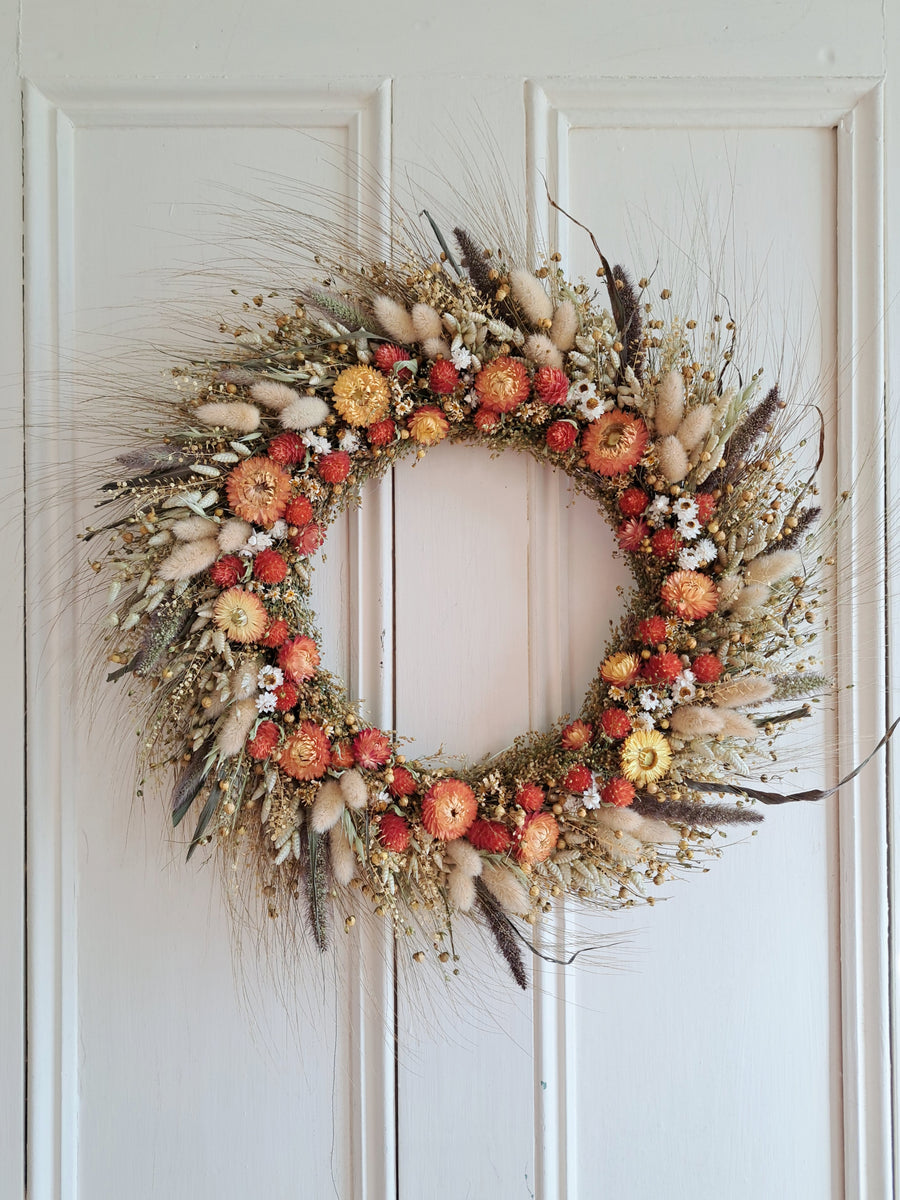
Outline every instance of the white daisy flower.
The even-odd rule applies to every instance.
[[[718,553],[718,548],[712,539],[708,538],[703,538],[694,545],[694,550],[699,560],[701,565],[706,565],[716,560]]]
[[[306,446],[315,454],[324,455],[331,452],[332,447],[327,437],[323,437],[307,430],[301,435],[301,439]]]
[[[675,500],[672,506],[672,511],[678,516],[679,520],[690,520],[697,517],[699,511],[696,502],[688,496],[681,496]]]
[[[341,450],[351,454],[357,451],[360,446],[360,442],[358,434],[352,430],[346,430],[339,436],[339,446]]]
[[[471,365],[472,357],[471,352],[464,346],[459,346],[451,351],[450,359],[453,364],[458,370],[465,370]]]
[[[267,690],[273,690],[279,687],[284,681],[284,676],[282,670],[276,666],[267,664],[262,667],[258,674],[257,680],[259,688]]]
[[[672,686],[672,693],[675,701],[679,703],[685,703],[693,700],[696,694],[695,677],[692,671],[685,669],[675,680]]]
[[[652,712],[659,708],[660,704],[660,699],[652,689],[646,688],[640,692],[639,701],[642,709],[647,712]]]
[[[678,567],[682,570],[696,570],[701,564],[696,552],[696,548],[685,548],[680,551],[678,558]]]
[[[678,531],[685,540],[692,540],[698,537],[702,531],[702,527],[696,518],[680,518],[678,522]]]
[[[261,713],[270,713],[276,711],[277,699],[273,691],[265,691],[257,695],[256,700],[256,704],[257,710]]]
[[[269,531],[269,536],[275,541],[284,539],[287,535],[288,525],[283,519],[279,519],[274,524]]]
[[[656,716],[659,717],[670,714],[674,706],[673,700],[668,696],[663,697],[659,698],[659,704],[656,710]]]
[[[600,791],[597,785],[596,777],[592,777],[592,782],[590,788],[583,793],[581,797],[581,805],[588,810],[598,809],[602,803]]]
[[[655,724],[654,719],[649,713],[636,713],[631,718],[634,729],[648,730],[653,729]]]
[[[670,502],[667,496],[659,494],[655,497],[648,506],[644,514],[647,520],[654,526],[663,524],[670,511]]]

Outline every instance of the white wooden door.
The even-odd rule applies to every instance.
[[[612,938],[606,954],[567,970],[536,962],[530,993],[516,992],[483,946],[470,945],[449,989],[378,934],[336,934],[333,958],[274,967],[278,930],[245,934],[236,957],[218,880],[184,858],[156,799],[131,807],[130,732],[114,700],[89,704],[81,671],[89,614],[71,600],[72,541],[90,511],[70,468],[113,441],[87,419],[71,448],[72,408],[91,406],[71,378],[85,367],[140,386],[165,358],[127,359],[132,343],[190,345],[182,309],[215,316],[229,304],[228,261],[258,253],[258,287],[291,278],[289,263],[227,231],[219,210],[255,211],[252,194],[290,204],[295,188],[333,189],[351,218],[365,197],[359,162],[420,198],[476,178],[485,194],[511,178],[527,218],[588,278],[596,267],[586,238],[551,219],[544,184],[599,236],[609,255],[677,290],[709,263],[697,231],[724,247],[723,289],[738,308],[761,282],[758,328],[770,338],[757,366],[777,367],[781,345],[806,347],[798,387],[815,385],[831,433],[823,487],[832,495],[865,471],[861,502],[840,535],[841,604],[832,616],[841,700],[802,763],[810,781],[831,777],[837,733],[844,768],[877,738],[884,711],[884,626],[877,560],[883,353],[884,60],[898,62],[880,3],[815,0],[799,12],[771,0],[753,6],[565,3],[548,8],[464,0],[448,12],[376,5],[114,4],[107,0],[24,0],[19,24],[6,4],[7,45],[18,31],[25,118],[25,292],[28,441],[28,1183],[33,1200],[180,1197],[556,1198],[887,1197],[891,1192],[884,766],[877,763],[836,803],[775,813],[761,832],[656,907],[615,921],[567,917],[567,939]],[[317,584],[328,664],[345,673],[379,722],[411,735],[416,749],[479,754],[580,704],[625,579],[600,520],[555,477],[520,459],[443,446],[416,468],[400,468],[334,536]],[[22,1178],[21,858],[19,788],[9,787],[11,837],[0,844],[8,1021],[0,1029],[0,1068],[10,1062],[10,1139],[0,1143],[0,1179],[14,1196]],[[3,153],[14,176],[17,81],[8,68]],[[22,725],[12,665],[3,728],[13,765]],[[18,292],[9,288],[7,329],[16,331]]]

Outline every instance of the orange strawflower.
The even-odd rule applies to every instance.
[[[365,427],[381,420],[387,415],[390,403],[390,390],[386,379],[379,371],[367,366],[348,367],[340,373],[333,386],[334,407],[348,424],[359,427]]]
[[[704,619],[716,610],[719,598],[717,588],[711,579],[701,573],[689,570],[678,570],[669,575],[664,582],[661,589],[661,595],[667,609],[683,619],[692,621]]]
[[[434,445],[444,439],[449,431],[449,423],[440,408],[433,406],[425,406],[416,410],[409,418],[408,427],[410,434],[417,443],[427,446]]]
[[[547,812],[539,812],[529,816],[522,827],[514,834],[515,856],[520,863],[536,864],[545,861],[554,850],[559,839],[559,826],[554,816]]]
[[[529,397],[531,386],[529,375],[522,361],[505,356],[501,356],[482,367],[475,379],[475,390],[483,406],[488,409],[500,413],[510,412]]]
[[[322,727],[311,721],[303,721],[295,734],[286,740],[278,756],[280,767],[289,775],[298,780],[304,781],[319,778],[324,774],[330,764],[331,758],[329,741]]]
[[[434,837],[444,841],[451,841],[463,836],[472,824],[476,816],[477,806],[473,790],[461,780],[446,777],[434,783],[425,795],[422,805],[422,821],[427,831]]]
[[[279,650],[278,662],[288,678],[298,683],[305,682],[314,676],[320,663],[320,654],[314,639],[304,636],[299,636],[284,643]]]
[[[582,447],[587,463],[591,470],[605,476],[621,474],[629,470],[639,462],[648,444],[648,432],[642,420],[622,411],[614,410],[593,421],[585,431],[582,438]]]
[[[291,495],[291,477],[275,462],[270,458],[258,456],[247,459],[239,464],[229,473],[226,483],[226,489],[229,505],[236,515],[252,524],[270,527],[283,516]]]
[[[622,651],[611,655],[601,664],[600,672],[602,679],[608,684],[620,687],[625,687],[632,683],[638,678],[640,670],[640,661],[636,655]]]
[[[590,743],[593,738],[593,731],[592,726],[579,719],[564,727],[561,734],[561,743],[564,748],[570,750],[576,750],[581,749]]]

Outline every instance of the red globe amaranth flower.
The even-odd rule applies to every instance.
[[[528,373],[522,361],[506,356],[500,356],[484,366],[477,374],[474,382],[475,390],[483,406],[500,413],[509,413],[529,397],[531,385]]]
[[[306,456],[308,448],[299,435],[293,432],[286,431],[279,434],[269,443],[267,453],[269,457],[281,466],[287,466],[303,462]]]
[[[495,411],[482,406],[477,409],[473,417],[473,423],[480,432],[484,433],[488,433],[492,432],[500,426],[500,415]]]
[[[714,514],[716,506],[716,501],[711,493],[697,492],[693,498],[698,508],[698,518],[702,525],[707,524]]]
[[[408,822],[400,815],[390,812],[384,812],[380,818],[378,832],[381,844],[390,851],[400,853],[407,849],[410,841],[410,828]]]
[[[437,444],[445,438],[449,431],[449,423],[440,408],[436,406],[424,406],[415,410],[408,419],[408,429],[413,439],[422,446],[431,446]]]
[[[253,559],[253,575],[259,581],[268,584],[276,584],[282,582],[287,574],[287,565],[281,554],[272,549],[264,549]]]
[[[500,822],[478,819],[473,822],[466,835],[469,842],[477,849],[490,853],[505,853],[512,844],[512,837],[507,826]]]
[[[401,764],[393,768],[393,779],[388,785],[388,789],[395,798],[413,795],[417,788],[416,780],[410,771]]]
[[[299,529],[297,534],[291,538],[291,545],[299,557],[305,557],[314,553],[323,545],[325,538],[325,531],[322,526],[315,522],[310,522]]]
[[[288,625],[286,621],[282,619],[277,619],[269,624],[260,644],[269,648],[277,648],[281,646],[287,638],[289,631]]]
[[[713,654],[703,654],[694,659],[691,665],[691,669],[697,682],[703,684],[716,682],[720,677],[722,670],[721,660]]]
[[[364,769],[372,770],[387,763],[392,754],[392,748],[390,740],[381,730],[374,728],[369,728],[359,731],[354,737],[352,745],[356,763]]]
[[[657,645],[665,641],[668,631],[665,619],[657,615],[640,621],[637,628],[638,638],[646,645]]]
[[[350,455],[345,451],[334,451],[319,458],[317,464],[317,470],[320,478],[325,482],[333,484],[338,483],[343,483],[346,479],[350,472],[351,464]]]
[[[324,775],[330,764],[330,746],[327,736],[321,726],[311,721],[303,721],[295,734],[284,743],[277,758],[282,770],[294,778],[303,781],[319,778]]]
[[[455,389],[459,380],[459,371],[449,360],[439,359],[432,364],[429,373],[429,387],[436,395],[450,395]]]
[[[587,464],[590,469],[603,476],[611,476],[627,472],[639,462],[648,444],[648,432],[642,420],[623,411],[614,409],[591,422],[582,437],[582,446]]]
[[[643,676],[654,683],[671,684],[681,674],[683,667],[678,655],[670,651],[660,654],[652,655],[646,662],[643,668]]]
[[[513,838],[516,859],[520,862],[534,865],[544,861],[551,855],[559,839],[559,828],[555,817],[549,812],[531,814],[516,832]]]
[[[568,750],[578,750],[589,744],[593,738],[593,730],[590,724],[578,719],[565,727],[562,731],[560,740],[563,747]]]
[[[625,490],[620,497],[618,503],[619,509],[625,517],[636,517],[641,515],[648,506],[649,498],[641,488],[632,487]]]
[[[394,420],[387,418],[374,423],[367,428],[367,437],[371,446],[382,446],[387,445],[394,441],[396,434],[396,426]]]
[[[285,511],[284,518],[288,524],[299,528],[309,523],[313,516],[313,507],[307,496],[297,495],[290,501]]]
[[[651,531],[649,526],[644,520],[636,518],[628,518],[619,527],[616,534],[619,548],[627,552],[636,552],[640,549],[645,538],[649,537]]]
[[[533,382],[536,394],[543,403],[550,405],[564,403],[567,398],[569,386],[569,380],[565,372],[555,367],[543,366],[535,374]]]
[[[592,786],[593,778],[591,771],[584,764],[577,764],[568,771],[563,780],[563,788],[568,792],[581,794],[586,791]]]
[[[421,813],[424,827],[434,837],[446,842],[462,837],[468,830],[476,817],[477,805],[473,790],[462,781],[454,778],[442,778],[431,786],[423,799]]]
[[[268,457],[258,456],[246,459],[230,470],[225,486],[229,506],[236,515],[251,524],[270,527],[283,516],[291,495],[291,478],[276,461]]]
[[[301,683],[312,678],[315,674],[320,662],[319,651],[314,639],[304,636],[299,636],[284,643],[279,651],[278,662],[288,679],[296,683]]]
[[[274,691],[276,699],[276,711],[288,711],[295,706],[299,697],[299,690],[295,684],[288,680],[277,687]]]
[[[246,747],[248,753],[254,758],[260,760],[267,759],[279,741],[279,728],[273,721],[264,721],[258,727],[255,736],[247,742]]]
[[[577,438],[577,429],[569,420],[559,420],[552,423],[547,429],[545,439],[547,447],[557,453],[564,453],[573,447]]]
[[[397,372],[393,371],[395,364],[399,362],[407,362],[413,359],[412,351],[390,343],[382,343],[375,349],[374,356],[376,365],[386,376],[395,377],[401,382],[406,382],[412,378],[412,374],[409,368],[405,367]]]
[[[246,566],[246,561],[234,555],[229,555],[220,559],[210,568],[209,573],[212,580],[217,586],[224,589],[232,587],[243,577]]]
[[[690,621],[701,620],[716,610],[719,598],[718,590],[712,580],[701,573],[689,570],[678,570],[669,575],[663,583],[661,589],[661,597],[667,609],[683,619]]]
[[[355,759],[351,745],[345,741],[333,743],[331,754],[332,762],[332,766],[340,770],[344,770],[348,769],[354,765]]]
[[[665,561],[670,561],[676,558],[681,547],[681,539],[677,531],[669,528],[663,528],[654,533],[651,538],[651,548],[654,555]]]
[[[546,798],[545,790],[533,783],[528,783],[519,790],[515,797],[515,803],[529,812],[539,811],[544,805]]]
[[[618,740],[625,738],[632,731],[632,724],[626,710],[616,707],[612,707],[601,713],[600,724],[604,733],[611,738]]]
[[[623,777],[612,777],[601,790],[601,797],[604,803],[620,807],[627,807],[631,805],[634,799],[635,791],[633,784]]]

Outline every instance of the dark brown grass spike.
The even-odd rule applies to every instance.
[[[523,990],[527,990],[527,973],[514,926],[501,907],[496,899],[481,879],[476,879],[475,884],[478,897],[478,906],[493,936],[498,949],[503,956],[516,982]]]

